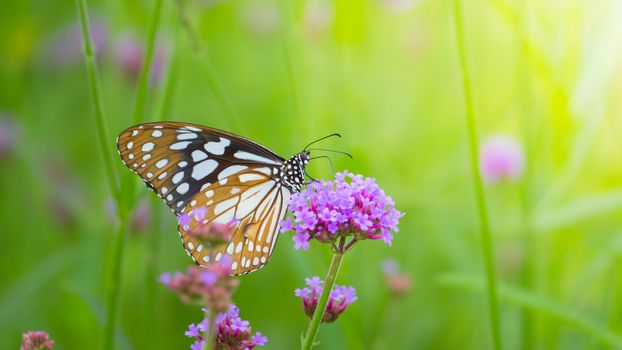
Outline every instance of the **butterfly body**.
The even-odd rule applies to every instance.
[[[219,262],[226,253],[232,257],[232,274],[244,274],[260,268],[268,262],[278,237],[280,223],[286,212],[287,204],[292,193],[299,192],[304,184],[305,167],[311,158],[308,151],[301,152],[286,160],[270,150],[244,137],[216,129],[188,123],[164,122],[142,124],[128,128],[120,134],[117,140],[118,151],[125,165],[142,178],[145,183],[178,215],[193,215],[197,209],[206,210],[203,221],[179,226],[179,232],[186,252],[200,265],[209,263],[212,258]],[[235,226],[231,241],[218,248],[216,252],[209,252],[189,233],[200,225],[210,223],[231,224]]]

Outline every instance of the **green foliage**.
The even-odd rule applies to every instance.
[[[59,43],[65,30],[80,30],[78,14],[74,2],[1,0],[0,4],[0,116],[10,115],[20,129],[13,149],[0,155],[0,224],[0,348],[17,349],[22,331],[44,329],[56,340],[56,349],[98,349],[104,340],[116,238],[124,237],[115,344],[117,349],[185,349],[190,343],[183,333],[187,324],[200,320],[200,310],[183,304],[156,281],[160,272],[184,269],[191,261],[182,250],[172,213],[128,171],[114,153],[115,136],[135,121],[173,120],[193,122],[241,133],[285,156],[298,152],[309,141],[337,131],[344,137],[322,145],[352,153],[355,160],[333,157],[335,167],[370,175],[395,199],[397,208],[406,213],[392,247],[363,241],[344,261],[337,283],[355,286],[360,298],[333,324],[321,326],[317,349],[492,349],[479,228],[464,111],[464,94],[450,1],[419,0],[403,11],[392,10],[383,0],[322,2],[332,12],[325,27],[309,20],[308,0],[184,1],[183,17],[175,1],[87,1],[92,27],[104,24],[106,43],[96,51],[97,74],[86,65],[78,44],[77,57]],[[484,185],[498,283],[501,336],[505,349],[599,349],[619,347],[622,334],[622,272],[620,268],[622,249],[622,169],[620,79],[622,74],[620,4],[615,0],[547,1],[474,0],[461,2],[478,141],[498,132],[520,139],[527,153],[527,172],[518,180]],[[307,276],[326,274],[331,252],[314,243],[307,252],[294,251],[289,234],[281,238],[268,267],[242,278],[236,298],[242,317],[270,338],[268,349],[297,349],[308,322],[293,291]],[[155,62],[161,42],[167,45],[170,63],[157,81],[147,74],[129,77],[118,62],[116,43],[127,32],[137,35],[143,48],[152,47]],[[149,201],[152,215],[147,228],[120,236],[118,215],[111,210],[112,188],[121,187],[120,208],[133,207],[140,201]],[[390,296],[380,262],[393,256],[413,281],[413,288],[402,297]],[[95,118],[89,76],[98,78],[103,114]],[[318,159],[307,168],[314,177],[331,178],[329,165]],[[106,157],[113,157],[108,171],[104,165]]]

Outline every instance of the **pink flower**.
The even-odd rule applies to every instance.
[[[488,138],[482,143],[480,151],[479,164],[481,175],[484,181],[490,183],[494,183],[502,179],[506,179],[516,180],[522,175],[524,168],[524,153],[521,144],[515,139],[505,135],[495,135]]]
[[[259,332],[254,335],[251,334],[251,327],[249,321],[240,319],[239,310],[235,305],[231,305],[225,312],[219,313],[215,319],[215,349],[220,350],[249,350],[259,346],[263,346],[267,343],[268,339]],[[208,330],[209,319],[204,319],[200,324],[190,324],[188,330],[184,334],[191,338],[195,338],[195,342],[191,346],[192,350],[201,350],[205,344],[205,334]]]
[[[289,204],[289,209],[294,216],[281,222],[281,232],[292,230],[296,232],[293,238],[295,249],[308,249],[310,240],[315,239],[323,243],[333,244],[336,249],[347,250],[353,245],[344,244],[347,237],[351,237],[353,244],[357,241],[366,239],[377,240],[382,239],[387,245],[391,245],[393,237],[392,231],[397,233],[399,220],[404,215],[396,209],[394,201],[376,184],[374,179],[345,172],[335,174],[335,181],[322,181],[314,182],[306,189],[299,193],[292,194]]]
[[[29,331],[22,335],[23,340],[19,350],[47,350],[52,349],[54,342],[53,340],[49,339],[49,335],[44,331]]]
[[[143,57],[143,51],[142,44],[136,36],[132,34],[127,33],[118,38],[114,46],[114,53],[117,63],[126,75],[133,80],[138,77],[142,65]]]
[[[347,308],[350,304],[357,300],[356,291],[353,287],[334,285],[334,286],[330,293],[328,303],[322,319],[322,323],[330,323],[335,321]],[[312,318],[317,306],[323,287],[324,282],[319,277],[315,276],[314,277],[305,279],[308,288],[296,289],[294,294],[302,299],[303,309],[306,315],[310,318]]]
[[[224,256],[220,263],[211,263],[204,267],[190,266],[185,274],[179,273],[163,273],[160,277],[160,281],[170,289],[178,294],[183,302],[189,303],[193,302],[200,303],[218,312],[227,309],[231,303],[232,296],[239,283],[239,281],[230,277],[230,262],[226,263]]]

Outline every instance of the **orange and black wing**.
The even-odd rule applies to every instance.
[[[127,129],[120,134],[117,140],[118,151],[124,163],[134,172],[178,215],[185,213],[191,215],[193,208],[206,207],[205,222],[226,223],[235,222],[235,231],[231,242],[222,246],[213,256],[218,262],[225,253],[232,256],[232,274],[241,274],[251,272],[266,264],[277,240],[280,222],[284,217],[291,192],[274,179],[283,165],[284,159],[268,149],[243,137],[220,130],[187,123],[163,122],[141,124]],[[206,264],[210,257],[200,244],[186,233],[195,227],[178,227],[184,247],[198,264]]]

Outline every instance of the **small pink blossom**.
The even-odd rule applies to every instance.
[[[22,335],[23,340],[19,350],[51,350],[54,344],[54,341],[50,339],[48,333],[44,331],[29,331]]]
[[[517,180],[523,174],[524,168],[524,153],[521,144],[514,138],[504,135],[493,135],[483,141],[480,151],[479,162],[479,167],[483,180],[489,183],[494,183],[500,180],[505,179]]]
[[[215,340],[214,349],[219,350],[249,350],[259,346],[263,346],[267,343],[268,339],[259,332],[252,335],[249,321],[241,319],[239,315],[239,310],[235,305],[231,305],[227,310],[219,314],[215,318]],[[205,319],[198,324],[190,324],[188,329],[184,334],[189,337],[195,338],[195,342],[191,346],[192,350],[199,350],[203,348],[206,342],[205,338],[208,328],[209,320]]]
[[[357,300],[356,291],[353,287],[334,285],[330,293],[328,302],[322,319],[322,323],[330,323],[335,321],[347,308],[350,304]],[[324,282],[319,277],[315,276],[314,277],[305,279],[308,288],[295,289],[294,294],[302,299],[303,309],[308,318],[312,318],[317,306],[321,294],[323,289]]]

